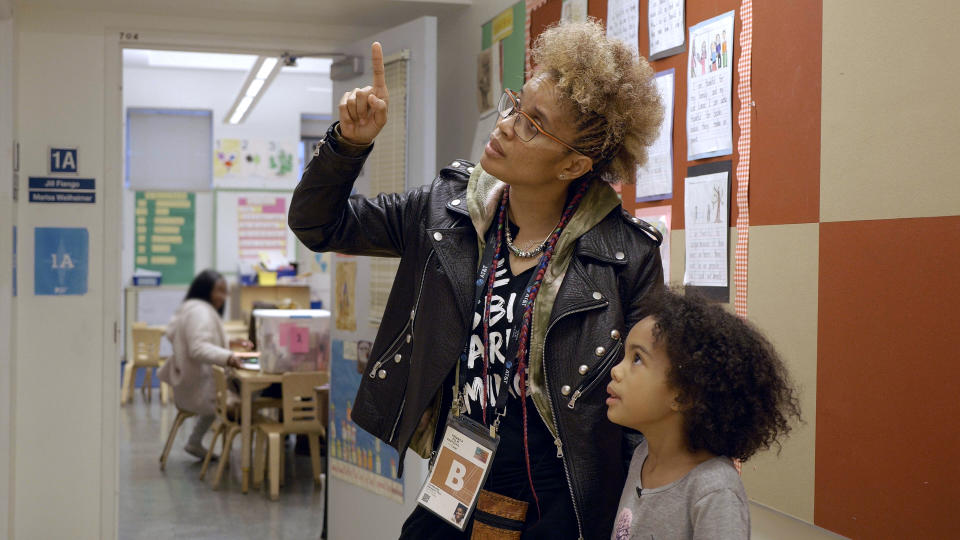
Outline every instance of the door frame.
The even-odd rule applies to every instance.
[[[119,443],[118,433],[120,400],[120,350],[124,337],[121,333],[123,312],[121,302],[125,285],[121,283],[122,269],[122,231],[124,176],[124,118],[122,86],[123,71],[122,52],[125,48],[270,55],[278,56],[287,51],[292,55],[338,55],[331,41],[244,35],[171,32],[127,27],[107,27],[104,32],[104,180],[101,192],[104,203],[103,273],[102,277],[103,303],[102,336],[105,347],[101,370],[103,387],[101,398],[101,516],[101,539],[114,540],[118,536],[119,470],[118,465]]]

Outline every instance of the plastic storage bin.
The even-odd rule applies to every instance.
[[[331,313],[326,310],[292,310],[258,309],[253,311],[256,328],[257,348],[260,352],[260,370],[267,373],[278,373],[298,371],[325,371],[329,370],[330,328]]]

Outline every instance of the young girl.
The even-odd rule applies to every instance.
[[[634,452],[611,538],[615,540],[660,538],[749,539],[750,525],[747,497],[732,458],[745,460],[759,450],[769,447],[790,430],[789,418],[799,418],[799,407],[785,369],[773,347],[753,326],[720,308],[697,297],[664,290],[649,306],[648,316],[632,327],[627,338],[624,359],[611,370],[607,417],[615,423],[642,432],[645,439]]]

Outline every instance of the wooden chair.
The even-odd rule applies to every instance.
[[[217,419],[213,429],[214,435],[202,465],[199,478],[203,480],[213,455],[218,438],[222,440],[221,455],[216,474],[212,484],[213,489],[218,489],[229,459],[234,438],[241,432],[239,406],[228,406],[228,391],[225,369],[219,366],[212,366],[217,397],[216,404],[216,413]],[[273,398],[263,398],[253,400],[252,408],[254,412],[267,408],[279,408],[282,404],[281,400]],[[259,423],[272,421],[271,419],[261,414],[257,414],[251,419],[255,427]]]
[[[305,372],[301,373],[285,373],[282,378],[283,423],[265,422],[257,425],[254,466],[254,488],[258,487],[263,480],[265,462],[269,460],[270,500],[277,500],[279,496],[279,488],[283,474],[282,462],[283,454],[281,444],[283,436],[290,434],[303,434],[308,436],[314,480],[318,485],[322,483],[322,471],[320,459],[320,437],[326,437],[325,425],[320,421],[318,411],[319,405],[315,387],[328,383],[329,375],[321,372]]]
[[[152,373],[154,368],[159,368],[166,359],[160,357],[160,346],[165,331],[161,328],[149,327],[143,323],[135,323],[131,329],[133,345],[133,350],[128,352],[128,358],[125,368],[123,384],[121,395],[121,405],[125,404],[132,399],[137,369],[147,368],[141,390],[148,403],[152,396]],[[171,390],[167,384],[161,384],[161,403],[166,405]]]
[[[169,433],[167,439],[164,449],[160,458],[160,470],[164,471],[168,456],[178,431],[185,420],[190,417],[195,416],[195,413],[189,412],[178,408],[176,417]]]

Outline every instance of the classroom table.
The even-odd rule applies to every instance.
[[[252,400],[253,392],[263,389],[272,384],[282,382],[282,374],[263,373],[258,370],[250,369],[233,369],[234,376],[239,380],[241,405],[241,459],[242,481],[242,492],[247,493],[249,488],[252,440]]]

